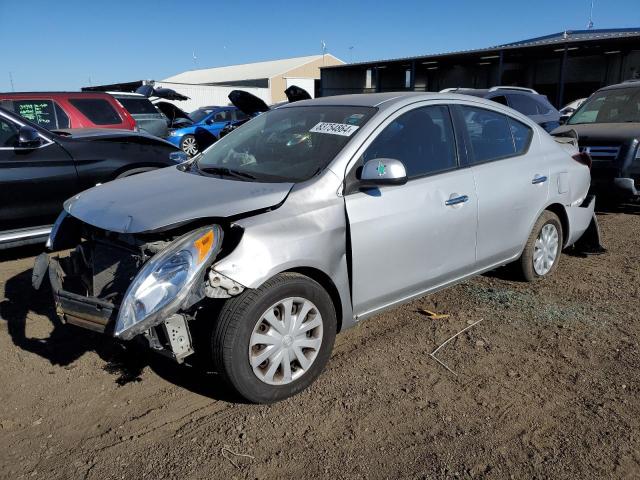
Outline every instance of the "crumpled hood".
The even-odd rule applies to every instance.
[[[86,223],[105,230],[121,233],[139,233],[160,230],[202,218],[213,217],[228,217],[275,206],[283,202],[293,185],[292,183],[261,183],[245,181],[239,181],[180,170],[176,167],[168,167],[118,180],[94,187],[75,196],[65,202],[64,207],[68,213]]]

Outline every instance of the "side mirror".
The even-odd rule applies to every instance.
[[[185,152],[181,151],[174,151],[176,152],[171,152],[169,155],[169,159],[174,162],[178,164],[182,163],[190,159],[189,158],[188,156]]]
[[[27,125],[20,127],[19,131],[18,146],[24,148],[37,148],[42,144],[42,140],[37,131],[33,128]]]
[[[570,114],[565,115],[567,116],[561,116],[559,119],[559,124],[561,125],[565,125],[567,122],[570,116]]]
[[[385,158],[378,158],[367,161],[364,165],[360,177],[360,182],[362,186],[404,185],[408,180],[405,168],[401,161],[395,159]]]

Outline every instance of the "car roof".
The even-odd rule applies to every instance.
[[[630,88],[639,88],[640,86],[640,79],[634,79],[632,80],[628,80],[624,82],[617,84],[606,86],[598,90],[599,91],[604,91],[617,89]]]
[[[121,97],[142,98],[149,98],[144,95],[138,93],[132,92],[111,91],[109,91],[105,93],[107,93],[111,95],[116,97],[120,96]]]
[[[71,91],[67,92],[63,91],[37,91],[35,92],[4,92],[0,93],[0,98],[37,98],[41,97],[54,98],[80,97],[97,98],[113,98],[107,92],[93,92]]]
[[[386,92],[382,93],[354,94],[325,97],[299,101],[283,105],[277,108],[293,108],[301,106],[342,106],[365,107],[377,107],[383,109],[405,105],[419,101],[438,100],[448,99],[449,100],[465,100],[495,106],[495,102],[474,96],[465,95],[458,93],[444,92],[446,93],[426,92]]]

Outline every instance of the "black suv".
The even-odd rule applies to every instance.
[[[640,80],[631,80],[623,83],[605,87],[592,94],[568,120],[566,124],[553,131],[553,135],[562,135],[574,129],[577,134],[581,151],[589,153],[592,159],[592,189],[600,195],[622,201],[636,201],[640,199]]]
[[[187,159],[184,153],[168,142],[146,134],[129,131],[109,129],[79,130],[71,134],[57,134],[44,129],[7,110],[0,108],[0,249],[24,244],[41,242],[45,240],[57,215],[61,212],[64,200],[90,187],[118,178],[176,164]]]
[[[455,88],[448,88],[440,92],[442,93],[449,92],[475,96],[491,100],[514,109],[515,110],[530,118],[541,126],[548,132],[550,132],[560,125],[560,113],[549,101],[546,96],[542,95],[530,88],[510,86],[496,86],[489,89]]]

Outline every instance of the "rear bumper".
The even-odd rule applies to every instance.
[[[569,222],[569,234],[565,246],[570,246],[576,243],[583,235],[588,228],[590,224],[595,218],[594,213],[596,197],[592,195],[588,195],[580,206],[571,206],[566,208]]]

